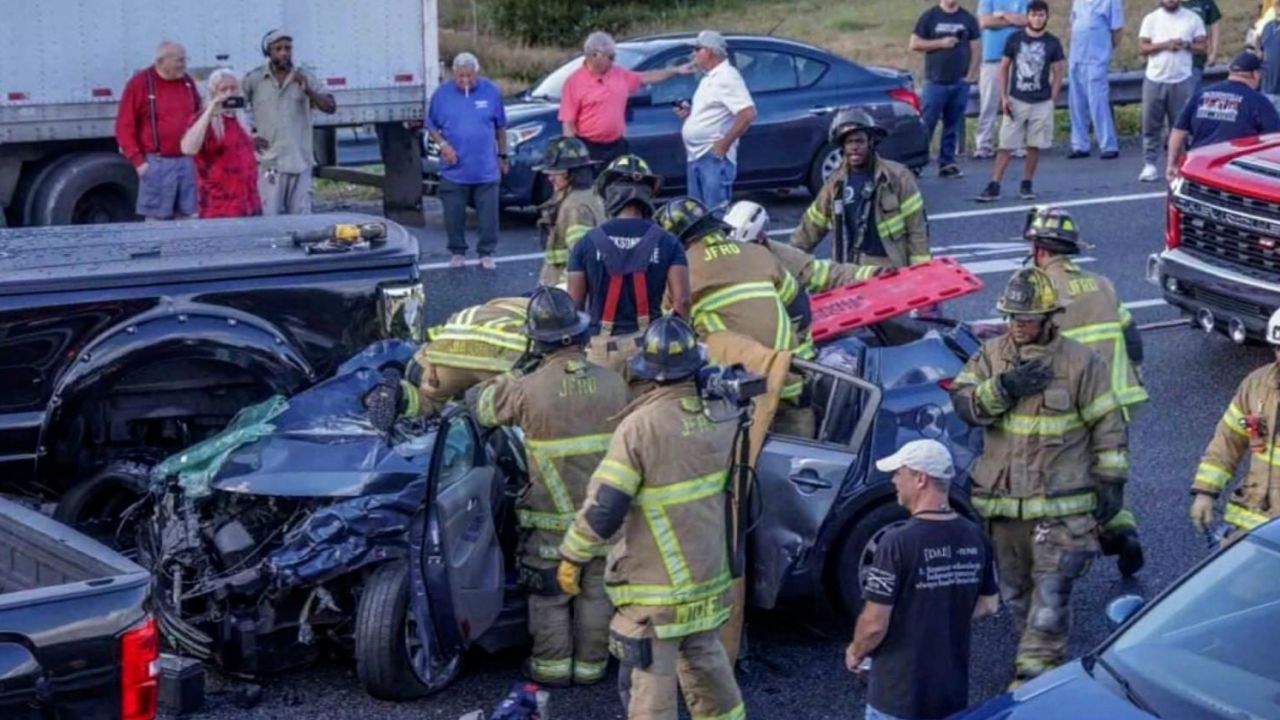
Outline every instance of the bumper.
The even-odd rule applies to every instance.
[[[1263,340],[1269,316],[1280,304],[1280,285],[1272,284],[1202,260],[1180,249],[1172,249],[1148,256],[1147,279],[1160,288],[1166,301],[1191,317],[1199,327],[1207,332],[1218,331],[1239,344],[1249,340]]]

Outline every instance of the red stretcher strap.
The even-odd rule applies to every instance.
[[[833,339],[857,328],[875,324],[896,316],[977,292],[983,288],[982,281],[952,258],[942,258],[908,267],[852,285],[813,295],[811,299],[813,340],[818,343]]]

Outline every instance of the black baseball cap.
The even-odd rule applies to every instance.
[[[1240,73],[1254,72],[1260,70],[1262,66],[1262,60],[1256,55],[1249,51],[1243,51],[1234,57],[1229,67],[1230,72],[1242,72]]]

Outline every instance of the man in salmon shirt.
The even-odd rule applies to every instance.
[[[182,45],[166,41],[159,44],[153,65],[137,73],[128,81],[122,94],[116,121],[116,139],[121,151],[136,169],[139,180],[136,212],[148,221],[178,219],[195,216],[197,212],[196,172],[192,158],[185,156],[180,147],[182,137],[200,112],[201,104],[199,92],[193,80],[186,72],[187,53]]]
[[[660,83],[676,75],[688,75],[695,71],[692,62],[673,68],[636,72],[615,64],[616,46],[614,39],[606,32],[592,32],[584,43],[584,58],[582,66],[565,81],[562,92],[558,117],[562,124],[562,134],[566,137],[577,137],[587,145],[591,158],[602,168],[618,157],[629,153],[629,147],[625,139],[627,97],[642,86]]]

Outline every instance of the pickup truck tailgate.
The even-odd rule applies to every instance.
[[[0,497],[0,718],[119,718],[122,707],[122,636],[148,621],[144,607],[151,578],[144,569],[109,548],[45,516]]]

